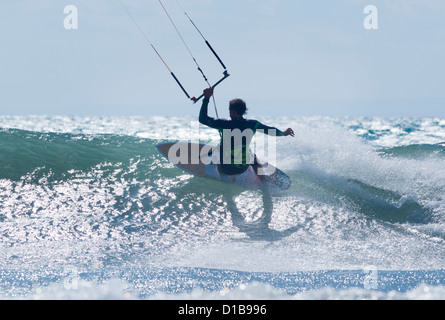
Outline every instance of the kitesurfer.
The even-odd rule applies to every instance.
[[[232,99],[229,104],[230,120],[222,119],[216,119],[208,116],[208,106],[210,98],[213,94],[213,88],[204,89],[204,97],[199,116],[199,122],[212,128],[218,129],[221,135],[221,142],[219,148],[219,160],[218,168],[219,174],[227,176],[242,175],[252,176],[256,173],[259,165],[255,156],[249,159],[249,145],[256,131],[261,130],[266,134],[278,136],[294,136],[294,131],[290,128],[282,131],[274,127],[267,126],[256,120],[247,119],[243,118],[247,111],[246,103],[241,99]],[[261,184],[257,180],[254,184]]]

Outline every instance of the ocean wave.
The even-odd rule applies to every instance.
[[[61,179],[65,176],[70,177],[70,172],[90,170],[96,166],[110,164],[114,166],[119,165],[129,165],[132,160],[150,157],[154,152],[153,147],[155,142],[130,136],[108,135],[93,135],[62,133],[45,133],[12,129],[0,130],[0,178],[17,181],[26,177],[33,180],[43,177],[55,179]]]
[[[416,144],[401,146],[397,146],[389,148],[380,149],[378,152],[383,156],[392,157],[396,158],[397,157],[412,159],[426,160],[427,159],[436,159],[445,160],[445,146],[442,142],[437,144]]]
[[[157,137],[146,127],[92,130],[80,129],[38,131],[10,128],[0,129],[0,237],[1,255],[0,268],[21,267],[40,269],[69,265],[87,269],[144,265],[156,268],[175,267],[194,267],[236,270],[250,272],[294,272],[304,270],[363,268],[370,265],[389,270],[414,269],[438,269],[444,266],[444,243],[445,203],[443,199],[445,175],[441,145],[430,145],[383,148],[369,143],[336,122],[305,122],[290,119],[296,138],[277,141],[277,164],[294,180],[289,191],[267,192],[261,189],[248,189],[189,175],[169,163],[156,149],[156,143],[179,140],[178,133]],[[273,288],[280,290],[278,297],[295,298],[288,290],[295,283],[288,281]],[[153,120],[154,130],[172,131],[170,127]],[[113,284],[108,296],[118,296],[121,289]],[[203,291],[202,296],[219,295],[219,290]],[[66,293],[59,287],[53,287],[53,295]],[[344,289],[337,287],[331,295],[342,295]],[[332,297],[328,291],[313,293]],[[93,284],[85,280],[85,288]],[[262,287],[267,296],[270,289]],[[190,292],[178,291],[189,297]],[[381,297],[391,297],[385,292]]]

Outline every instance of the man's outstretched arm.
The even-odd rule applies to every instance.
[[[284,132],[274,127],[271,127],[263,124],[259,122],[257,122],[256,127],[256,129],[264,130],[265,135],[266,134],[269,134],[269,131],[274,132],[276,136],[286,136],[291,135],[293,138],[294,136],[294,131],[290,128],[286,129]],[[275,131],[272,131],[273,130]]]

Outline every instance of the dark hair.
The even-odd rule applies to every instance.
[[[242,100],[237,98],[230,101],[229,106],[229,110],[231,110],[235,111],[238,115],[242,116],[246,114],[247,113],[247,109],[245,101]]]

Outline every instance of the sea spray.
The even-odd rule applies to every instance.
[[[156,150],[156,143],[188,139],[199,131],[199,138],[218,143],[217,131],[190,126],[194,119],[143,117],[92,117],[2,116],[0,120],[0,256],[0,295],[4,298],[19,296],[51,297],[60,294],[66,297],[86,297],[87,287],[106,288],[103,298],[132,294],[139,299],[174,294],[190,297],[203,287],[202,297],[213,297],[228,289],[230,293],[242,284],[251,292],[250,288],[259,288],[263,296],[292,298],[298,293],[309,292],[307,296],[332,298],[337,294],[347,297],[409,298],[425,297],[423,287],[438,295],[442,292],[444,258],[445,175],[441,145],[444,130],[442,121],[412,120],[412,130],[408,130],[410,122],[404,119],[268,118],[262,120],[278,127],[293,126],[296,138],[277,140],[277,165],[292,177],[293,183],[289,190],[267,194],[260,190],[251,190],[189,175],[170,164]],[[364,277],[371,266],[377,275],[377,291],[366,291]],[[67,278],[78,277],[79,291],[64,292]]]

